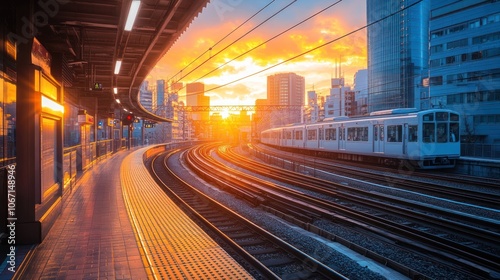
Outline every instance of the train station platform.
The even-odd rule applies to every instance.
[[[62,212],[47,236],[40,244],[28,248],[28,252],[14,274],[4,268],[0,279],[89,279],[252,279],[251,275],[246,271],[198,226],[163,192],[149,174],[142,161],[145,147],[134,151],[122,151],[97,164],[81,176],[76,187],[64,202]]]

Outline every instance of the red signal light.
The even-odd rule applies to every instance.
[[[134,115],[129,113],[129,114],[124,115],[124,117],[122,119],[122,124],[125,125],[129,125],[133,123],[135,118],[135,116]]]

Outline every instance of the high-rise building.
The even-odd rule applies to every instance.
[[[198,82],[196,83],[191,83],[186,85],[186,106],[200,107],[200,109],[195,110],[196,112],[191,113],[190,118],[193,122],[195,133],[197,138],[208,138],[209,134],[208,126],[206,124],[209,120],[210,115],[210,111],[202,108],[208,108],[210,105],[210,97],[204,95],[204,84]]]
[[[429,0],[423,0],[416,4],[417,0],[367,0],[367,17],[368,25],[385,17],[388,17],[368,27],[368,84],[369,112],[397,108],[403,108],[420,107],[420,86],[423,77],[427,75],[428,55]]]
[[[181,82],[174,82],[176,83],[172,83],[170,87],[170,92],[174,92],[176,93],[182,89],[183,87],[183,83]]]
[[[149,85],[148,81],[144,81],[141,85],[140,90],[140,94],[139,96],[141,105],[147,110],[150,111],[154,110],[153,109],[153,105],[152,101],[153,97],[153,93],[150,89],[149,91]]]
[[[500,29],[500,1],[463,1],[443,0],[431,2],[430,43],[430,62],[428,83],[430,94],[426,104],[427,108],[446,108],[458,111],[462,118],[461,128],[462,142],[500,143]]]
[[[174,140],[181,140],[186,139],[185,129],[188,125],[185,118],[185,112],[184,107],[182,101],[179,100],[179,96],[178,92],[183,88],[183,83],[179,82],[171,83],[170,87],[166,105],[167,113],[167,118],[174,120],[171,124],[172,138]]]
[[[157,80],[156,83],[156,92],[157,92],[156,96],[156,100],[157,110],[164,112],[165,100],[165,80]]]
[[[363,69],[357,71],[354,76],[353,90],[355,93],[355,98],[356,106],[355,115],[364,115],[368,114],[368,69]]]
[[[317,91],[312,90],[307,92],[308,103],[307,106],[304,111],[304,118],[303,122],[306,123],[314,123],[319,121],[320,113],[319,114],[320,108],[320,107],[318,103],[318,96],[316,92]]]
[[[289,105],[291,109],[274,111],[271,117],[271,126],[276,126],[301,122],[302,118],[302,110],[301,106],[305,105],[305,78],[294,73],[279,73],[267,77],[267,99],[269,105]]]
[[[347,116],[346,106],[348,101],[346,98],[346,94],[351,88],[344,86],[344,78],[332,78],[331,81],[330,95],[327,96],[324,106],[325,113],[324,116],[326,118],[342,116]],[[349,104],[350,106],[350,99]]]

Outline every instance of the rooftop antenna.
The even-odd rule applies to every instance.
[[[335,78],[338,78],[338,64],[337,66],[338,63],[336,58],[335,61]]]
[[[339,78],[342,78],[343,76],[341,70],[341,61],[342,59],[340,55],[339,62]]]

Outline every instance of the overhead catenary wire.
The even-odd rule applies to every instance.
[[[338,0],[338,1],[330,5],[310,16],[296,24],[279,33],[267,40],[263,42],[243,53],[230,60],[229,60],[212,70],[195,80],[194,82],[199,81],[199,80],[216,71],[235,60],[245,55],[262,46],[279,37],[289,31],[301,25],[311,19],[317,16],[323,12],[327,10],[341,2],[342,2],[342,0]]]
[[[199,59],[207,53],[209,52],[216,46],[224,40],[242,27],[248,22],[256,16],[267,8],[274,2],[277,0],[272,0],[267,4],[251,16],[230,32],[220,39],[208,49],[193,60],[182,69],[180,70],[170,78],[167,80],[171,80],[176,76],[181,73]]]
[[[265,68],[245,76],[226,83],[218,86],[213,87],[204,91],[205,92],[216,90],[235,83],[264,72],[283,64],[296,59],[304,55],[324,47],[347,37],[352,35],[373,25],[385,20],[398,14],[422,2],[421,0],[410,5],[406,6],[399,10],[391,13],[377,20],[367,24],[363,26],[353,30],[343,35],[318,46],[301,53],[292,57]],[[200,94],[202,92],[193,92],[184,96]],[[397,81],[391,81],[390,84]]]
[[[285,10],[293,4],[297,2],[297,0],[294,0],[273,14],[257,25],[253,28],[246,32],[235,40],[223,48],[213,55],[212,55],[207,59],[190,71],[186,74],[180,77],[179,80],[181,80],[186,77],[193,72],[206,63],[214,57],[221,53],[251,33],[279,14]]]
[[[221,85],[211,88],[205,91],[212,91],[229,85],[240,81],[256,75],[274,68],[278,66],[288,62],[296,59],[304,55],[312,52],[319,49],[345,38],[356,33],[373,25],[383,21],[402,12],[407,10],[423,1],[420,0],[407,6],[395,12],[389,14],[377,20],[367,24],[363,26],[353,30],[343,35],[318,46],[301,53],[292,57],[282,61],[253,73]]]

